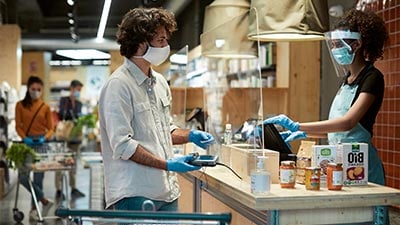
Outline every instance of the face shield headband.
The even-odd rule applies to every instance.
[[[326,41],[327,46],[329,50],[332,62],[335,68],[335,71],[338,77],[342,77],[348,74],[349,70],[349,66],[354,60],[355,53],[349,44],[352,42],[360,39],[360,33],[356,32],[347,31],[341,30],[336,30],[329,32],[325,33]]]

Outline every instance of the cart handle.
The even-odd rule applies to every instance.
[[[212,221],[217,221],[228,224],[231,222],[231,213],[188,213],[166,212],[142,211],[118,210],[82,210],[63,208],[58,208],[55,213],[56,216],[65,218],[69,216],[86,217],[118,218],[139,219],[153,219],[174,220],[179,219],[183,220]]]
[[[53,140],[47,140],[43,143],[64,143],[67,141],[61,140],[55,140],[51,139]],[[22,140],[9,140],[13,143],[24,143],[24,141]]]

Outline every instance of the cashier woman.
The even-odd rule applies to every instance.
[[[383,20],[375,14],[371,12],[365,12],[353,9],[343,16],[338,22],[334,30],[326,34],[327,43],[336,69],[339,75],[343,77],[343,81],[332,103],[328,120],[313,122],[300,123],[293,121],[285,115],[281,115],[267,119],[263,122],[278,124],[288,129],[291,134],[286,138],[285,142],[308,137],[327,137],[330,144],[336,144],[340,142],[363,142],[369,144],[369,170],[368,175],[369,181],[384,185],[384,170],[376,149],[371,142],[375,120],[382,103],[384,92],[384,80],[383,75],[378,69],[374,67],[374,62],[382,57],[384,44],[388,38],[388,34]]]
[[[175,31],[177,26],[173,14],[163,9],[149,8],[136,8],[129,11],[123,18],[117,34],[117,40],[120,45],[120,54],[125,57],[124,62],[110,77],[102,89],[99,104],[99,111],[102,153],[104,165],[106,207],[121,210],[142,210],[142,204],[151,200],[156,211],[177,211],[178,207],[177,201],[180,194],[176,172],[184,172],[201,169],[189,163],[193,156],[174,157],[172,150],[172,144],[182,144],[190,141],[203,148],[207,148],[214,140],[212,135],[204,131],[181,129],[172,125],[170,120],[171,92],[165,78],[160,74],[154,71],[151,66],[159,66],[169,55],[169,48],[168,41],[171,33]]]

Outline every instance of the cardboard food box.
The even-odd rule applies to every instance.
[[[313,148],[312,156],[311,161],[311,166],[318,167],[322,168],[321,169],[321,177],[320,179],[321,187],[327,186],[326,185],[327,167],[329,162],[336,162],[336,152],[337,150],[335,145],[314,145]]]
[[[262,156],[263,154],[267,157],[264,162],[264,169],[270,173],[272,184],[279,184],[279,152],[271,150],[265,149],[264,150],[260,149],[249,148],[249,146],[227,145],[229,146],[224,145],[222,151],[226,151],[221,153],[222,155],[226,154],[222,158],[224,163],[226,164],[230,163],[230,167],[242,177],[244,181],[250,182],[250,174],[253,169],[256,169],[257,160],[257,156]],[[227,159],[226,155],[228,155],[227,150],[229,152],[229,156]]]
[[[345,186],[368,185],[368,144],[364,143],[342,143],[344,144],[338,145],[338,149],[339,153],[342,157],[341,158],[343,161],[343,183]]]
[[[316,142],[314,141],[308,141],[302,140],[297,154],[296,169],[296,182],[300,184],[305,184],[305,168],[311,166],[312,148],[312,146],[316,144]]]

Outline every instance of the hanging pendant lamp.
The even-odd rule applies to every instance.
[[[203,28],[203,32],[200,37],[202,51],[202,55],[207,57],[226,58],[256,58],[257,54],[254,41],[249,40],[247,36],[249,21],[249,11],[250,5],[249,1],[243,0],[216,0],[206,7],[204,23]]]
[[[324,36],[323,33],[329,30],[329,17],[327,0],[251,0],[250,13],[250,21],[248,38],[252,40],[271,41],[304,41],[323,40]]]

